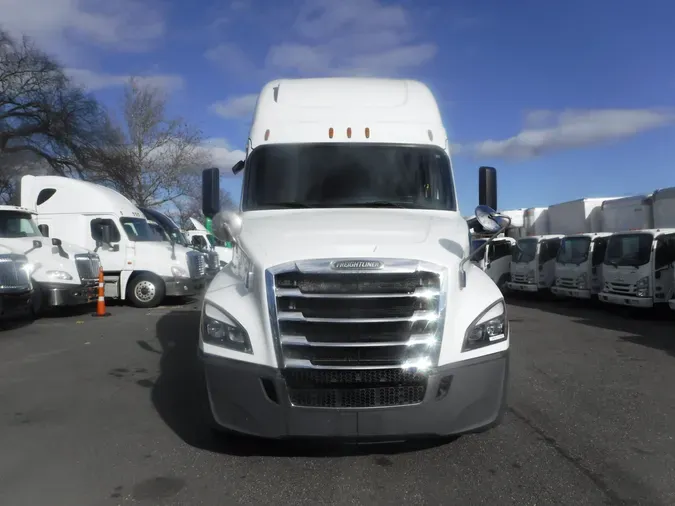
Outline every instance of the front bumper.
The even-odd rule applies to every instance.
[[[557,296],[563,297],[567,297],[581,299],[591,299],[591,290],[587,289],[583,290],[579,289],[565,288],[556,286],[552,286],[550,289],[553,294]]]
[[[509,370],[509,355],[506,351],[481,358],[448,365],[437,368],[429,375],[424,401],[415,405],[350,409],[300,407],[290,404],[286,383],[278,369],[200,354],[204,365],[210,406],[215,422],[219,425],[233,431],[266,438],[311,437],[374,439],[426,436],[445,436],[469,432],[490,427],[500,421],[506,407],[506,395]],[[450,377],[450,385],[445,394],[437,398],[442,379]]]
[[[602,291],[598,296],[601,301],[612,304],[643,308],[652,308],[654,304],[651,297],[637,297],[633,296],[610,293]]]
[[[16,294],[0,294],[0,320],[9,319],[20,317],[27,315],[30,311],[31,306],[32,290],[29,290],[25,292]]]
[[[97,300],[98,290],[98,281],[92,281],[77,285],[59,283],[39,283],[46,305],[51,307],[58,306],[72,306],[86,304]]]
[[[191,296],[196,295],[204,289],[206,282],[205,278],[194,279],[188,278],[181,278],[167,277],[163,279],[165,283],[165,295],[173,297]]]
[[[539,287],[535,284],[518,283],[509,281],[506,285],[509,290],[524,292],[534,293],[539,291]]]

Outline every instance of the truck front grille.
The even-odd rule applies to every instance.
[[[203,253],[195,251],[189,251],[187,254],[187,258],[190,277],[192,279],[198,279],[204,277],[205,273],[205,266],[206,262]]]
[[[99,257],[97,255],[87,254],[79,254],[74,257],[80,279],[85,282],[98,280],[99,275],[100,263]]]
[[[634,294],[635,290],[635,286],[629,283],[625,283],[608,282],[606,285],[606,291],[617,294],[622,295],[630,295]]]
[[[280,365],[284,373],[291,401],[294,405],[314,407],[370,407],[404,405],[422,402],[426,389],[426,375],[414,372],[437,364],[444,319],[444,272],[441,267],[410,260],[382,260],[382,269],[340,272],[332,269],[331,259],[299,262],[267,270],[266,277],[268,300]]]
[[[32,287],[29,274],[25,267],[28,264],[26,258],[18,255],[0,255],[0,291],[9,291],[14,292],[30,290]]]

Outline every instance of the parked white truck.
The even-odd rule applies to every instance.
[[[603,233],[602,205],[613,198],[584,198],[553,205],[548,208],[548,218],[551,231],[564,234],[555,262],[555,281],[550,291],[557,296],[586,299],[596,295],[603,289],[603,261],[609,233]]]
[[[32,286],[30,278],[30,274],[33,266],[29,263],[27,257],[23,255],[15,253],[10,249],[4,246],[0,245],[0,321],[28,315],[31,309],[32,291]]]
[[[604,261],[604,287],[599,296],[603,302],[636,307],[649,308],[667,303],[675,297],[675,188],[666,188],[649,195],[611,201],[615,206],[605,206],[603,217],[617,229],[624,223],[624,231],[613,234],[609,240]],[[615,210],[613,214],[607,213],[608,208]],[[620,200],[624,200],[624,205],[617,205]]]
[[[181,296],[194,295],[204,287],[205,262],[202,254],[177,245],[158,241],[141,211],[126,198],[112,189],[80,180],[55,176],[23,176],[20,186],[21,203],[36,212],[38,222],[49,235],[59,237],[85,248],[94,250],[100,258],[105,277],[105,296],[129,301],[137,307],[156,307],[168,296]]]
[[[559,234],[546,234],[548,235],[535,236],[518,239],[512,253],[511,264],[511,279],[507,284],[507,288],[514,291],[531,293],[550,290],[555,280],[555,261],[563,236]]]
[[[189,219],[195,229],[186,232],[192,246],[207,252],[211,251],[217,254],[223,266],[231,261],[233,253],[230,240],[224,241],[219,239],[206,229],[206,227],[193,217]]]
[[[510,279],[510,268],[512,253],[516,240],[509,237],[502,237],[493,239],[488,245],[484,246],[489,239],[485,238],[476,238],[472,239],[472,261],[480,268],[489,275],[491,279],[495,282],[502,292],[506,289],[506,285]],[[501,214],[506,216],[506,212]]]
[[[26,208],[1,205],[0,210],[0,242],[14,252],[25,255],[32,267],[31,274],[33,289],[32,311],[37,317],[45,308],[87,304],[96,300],[100,262],[98,255],[87,249],[54,237],[50,238],[47,227],[39,228],[34,219],[35,215],[34,211]]]
[[[213,218],[213,232],[224,240],[226,230],[235,243],[232,261],[217,275],[205,294],[199,340],[213,422],[220,428],[272,438],[300,436],[404,438],[415,435],[441,436],[488,428],[499,422],[504,412],[508,370],[509,330],[503,296],[491,278],[470,261],[470,229],[460,216],[446,132],[434,96],[424,84],[409,80],[328,78],[272,81],[263,88],[258,100],[243,162],[236,163],[233,172],[245,171],[239,213],[226,210]],[[499,233],[505,222],[490,209],[480,208],[475,212],[484,229]],[[497,202],[495,169],[483,169],[480,186],[484,199]],[[204,213],[216,207],[217,192],[205,191]]]

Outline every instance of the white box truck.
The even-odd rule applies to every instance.
[[[604,202],[613,200],[615,198],[583,198],[550,206],[548,210],[549,226],[552,233],[564,234],[555,262],[555,280],[550,292],[557,296],[585,299],[595,296],[603,289],[603,261],[609,233],[603,233],[602,206]]]
[[[245,171],[239,212],[225,211],[213,217],[213,232],[223,240],[226,229],[235,243],[232,261],[216,277],[205,294],[199,340],[213,422],[220,428],[272,438],[300,436],[404,439],[412,435],[441,436],[485,429],[499,422],[504,411],[508,366],[509,332],[503,296],[491,278],[470,261],[470,230],[459,211],[447,136],[436,101],[425,84],[408,80],[352,78],[278,80],[265,85],[257,101],[244,161],[236,164],[232,171]],[[503,221],[490,210],[478,208],[478,220],[492,232],[502,231]],[[484,201],[497,194],[494,169],[481,171]],[[203,211],[217,207],[210,196]]]
[[[527,208],[524,213],[523,224],[525,231],[525,236],[542,236],[550,234],[549,227],[548,212],[548,208],[544,207]]]
[[[0,240],[4,246],[16,253],[25,255],[32,267],[31,274],[33,290],[32,312],[38,317],[45,308],[82,305],[96,300],[99,274],[100,260],[97,254],[83,247],[67,242],[63,236],[50,234],[47,226],[39,227],[35,220],[35,211],[27,208],[2,205],[0,209]]]
[[[603,219],[614,228],[622,231],[612,235],[609,240],[603,266],[604,278],[604,287],[599,296],[602,302],[635,307],[648,308],[669,303],[675,296],[675,212],[675,188],[666,188],[647,195],[642,195],[611,201],[603,206]]]
[[[105,278],[105,297],[129,300],[134,306],[147,308],[159,306],[166,296],[187,296],[197,294],[204,286],[205,262],[202,254],[174,244],[158,241],[141,211],[126,198],[114,190],[84,181],[56,176],[28,176],[21,178],[20,191],[22,204],[37,213],[38,223],[49,230],[49,235],[60,237],[84,248],[92,249],[100,258]]]
[[[547,234],[538,236],[531,236],[518,239],[512,251],[511,266],[511,277],[506,286],[510,291],[533,293],[549,290],[555,281],[555,261],[563,235],[557,234]]]
[[[25,255],[15,253],[10,249],[4,246],[0,245],[0,321],[11,319],[28,315],[31,309],[32,289],[30,274],[32,267]]]
[[[223,241],[214,236],[204,225],[194,218],[189,218],[194,228],[186,233],[191,242],[192,246],[207,252],[214,251],[218,256],[223,266],[230,262],[232,258],[232,249],[231,240]]]

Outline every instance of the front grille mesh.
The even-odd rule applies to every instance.
[[[27,263],[25,257],[21,258],[11,255],[0,255],[0,289],[16,291],[19,290],[27,290],[31,288],[30,276],[25,267]]]
[[[187,258],[190,277],[192,279],[199,279],[204,277],[205,273],[205,266],[206,262],[203,254],[199,252],[193,251],[187,252]]]
[[[405,373],[423,364],[434,364],[438,357],[443,310],[441,275],[437,272],[418,268],[407,272],[375,272],[359,273],[313,272],[303,273],[298,268],[276,273],[273,278],[274,301],[276,321],[272,322],[279,337],[279,350],[291,402],[297,406],[336,408],[359,408],[415,404],[423,400],[426,389],[426,375]]]
[[[75,260],[79,276],[82,281],[91,281],[98,280],[99,275],[100,263],[98,256],[94,255],[88,255],[75,255]]]

